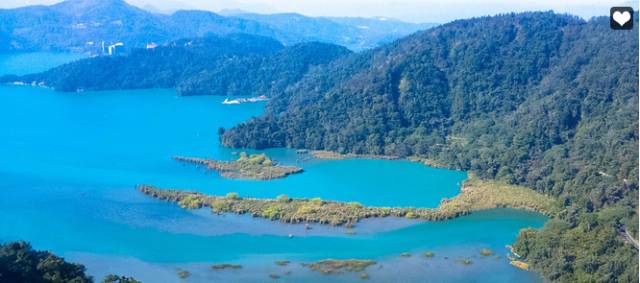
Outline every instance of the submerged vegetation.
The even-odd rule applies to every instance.
[[[361,273],[361,277],[367,267],[377,264],[372,260],[360,260],[354,259],[344,260],[328,259],[326,260],[322,260],[308,264],[302,264],[310,269],[310,270],[320,272],[320,273],[329,275],[336,274],[341,274],[346,272],[353,273]],[[368,278],[368,274],[366,277]]]
[[[495,181],[485,181],[472,176],[464,183],[461,194],[451,199],[444,199],[438,208],[407,208],[369,207],[358,204],[330,201],[324,201],[318,198],[308,199],[266,199],[231,197],[209,196],[196,192],[177,190],[167,190],[145,185],[138,186],[138,190],[151,197],[176,203],[187,209],[195,209],[205,207],[211,208],[215,213],[230,213],[245,214],[290,223],[314,222],[323,224],[352,226],[360,220],[366,218],[394,216],[428,220],[444,220],[468,214],[474,211],[494,208],[507,207],[537,211],[547,215],[556,214],[557,206],[552,198],[523,187],[509,185]]]
[[[122,276],[114,275],[109,275],[105,277],[101,283],[141,283],[141,282],[131,277]]]
[[[298,167],[290,166],[280,166],[264,154],[247,155],[246,153],[242,152],[237,160],[231,161],[222,161],[206,159],[181,157],[173,157],[177,161],[206,166],[207,169],[219,172],[221,176],[234,179],[244,179],[267,180],[282,178],[292,174],[300,173],[304,170]]]
[[[480,255],[485,256],[490,256],[494,254],[494,252],[492,250],[488,249],[481,249],[480,251]]]
[[[242,267],[242,265],[234,264],[223,263],[221,264],[215,264],[210,267],[214,270],[237,269],[241,269]]]
[[[188,271],[180,269],[178,269],[177,272],[179,278],[182,279],[186,279],[190,277],[191,275],[192,274]]]
[[[275,264],[279,266],[286,266],[291,262],[288,260],[277,260],[279,261],[275,261]]]

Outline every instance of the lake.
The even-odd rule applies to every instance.
[[[370,281],[499,282],[539,282],[537,274],[520,270],[509,265],[504,246],[512,242],[521,227],[541,227],[546,218],[538,214],[508,209],[490,210],[444,222],[422,222],[399,219],[365,220],[352,230],[312,225],[313,229],[237,215],[213,215],[207,211],[186,211],[172,204],[147,198],[134,189],[137,184],[194,190],[217,195],[236,192],[243,196],[270,198],[283,194],[293,197],[319,197],[326,200],[357,201],[366,205],[436,207],[441,199],[456,196],[466,172],[432,168],[408,161],[357,159],[332,161],[300,158],[293,150],[275,149],[265,151],[281,163],[298,165],[305,169],[304,173],[273,181],[232,180],[171,160],[175,155],[232,160],[238,151],[220,146],[217,135],[218,127],[227,128],[260,114],[265,104],[222,105],[223,97],[180,97],[172,90],[163,89],[72,93],[60,93],[46,88],[0,85],[0,179],[0,241],[25,239],[39,249],[47,249],[87,266],[89,272],[99,278],[108,273],[130,275],[147,282],[185,282],[175,274],[178,268],[192,272],[187,282],[227,281],[264,282],[271,273],[279,273],[284,281],[354,281],[358,275],[327,276],[309,271],[298,263],[328,258],[356,258],[377,260],[379,264],[368,269]],[[82,57],[68,54],[36,53],[0,55],[0,74],[37,72]],[[244,265],[241,270],[212,271],[209,265],[221,262],[231,262]],[[493,249],[497,255],[484,258],[478,254],[481,248]],[[295,262],[286,267],[276,266],[273,262],[282,258]],[[456,261],[469,257],[474,264],[464,265]],[[420,255],[431,250],[437,255],[431,259]],[[412,257],[399,257],[402,252],[413,253]]]

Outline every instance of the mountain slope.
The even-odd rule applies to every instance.
[[[271,38],[239,34],[233,34],[222,37],[214,36],[176,41],[167,46],[149,50],[139,49],[126,56],[102,56],[73,62],[42,73],[19,77],[13,76],[1,77],[0,82],[22,81],[29,83],[43,84],[61,91],[100,90],[149,88],[177,88],[180,95],[263,95],[274,96],[284,91],[286,87],[301,79],[307,71],[315,66],[324,64],[350,53],[346,48],[335,45],[319,43],[304,43],[286,47]]]
[[[285,89],[299,80],[313,67],[323,65],[350,53],[347,49],[336,45],[312,42],[310,43],[303,43],[287,47],[275,53],[265,56],[255,56],[240,58],[236,57],[222,62],[213,68],[209,68],[181,82],[177,88],[182,95],[249,95],[256,96],[263,95],[274,97],[281,94]]]
[[[623,242],[616,231],[624,225],[637,237],[638,177],[638,28],[630,32],[611,31],[606,18],[596,18],[585,23],[582,19],[549,13],[512,14],[457,21],[420,33],[381,48],[341,59],[311,73],[271,102],[265,115],[225,131],[222,140],[225,145],[236,147],[287,147],[332,150],[341,152],[396,155],[401,156],[416,155],[439,164],[471,171],[484,178],[495,178],[527,186],[559,198],[566,210],[539,233],[535,231],[520,237],[518,247],[547,279],[565,281],[609,279],[624,282],[637,280],[637,249]],[[578,241],[590,241],[590,246],[577,245],[571,233],[584,233]],[[595,257],[588,264],[578,259],[585,254]],[[549,239],[550,230],[563,239]],[[614,260],[619,265],[614,269],[607,263]],[[550,252],[549,247],[563,253]]]

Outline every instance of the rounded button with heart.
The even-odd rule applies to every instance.
[[[633,17],[634,13],[632,7],[612,7],[610,11],[610,25],[612,29],[617,30],[628,30],[633,28]]]

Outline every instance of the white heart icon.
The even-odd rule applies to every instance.
[[[623,26],[630,20],[631,16],[629,12],[627,11],[622,12],[622,13],[619,11],[615,11],[613,14],[613,20],[619,24],[621,26]]]

